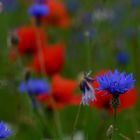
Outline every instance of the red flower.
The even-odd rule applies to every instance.
[[[39,95],[37,98],[38,101],[48,106],[48,108],[54,109],[58,109],[62,108],[66,105],[79,105],[80,103],[81,97],[80,95],[76,95],[75,96],[74,91],[77,87],[77,82],[73,80],[67,80],[63,78],[59,75],[55,75],[54,77],[53,75],[51,87],[51,92],[48,94],[43,95]]]
[[[49,13],[48,14],[44,20],[45,20],[46,24],[48,24],[60,27],[68,27],[70,24],[69,18],[66,10],[63,4],[61,4],[63,3],[57,0],[46,0],[46,5],[47,3]]]
[[[96,91],[96,99],[97,99],[96,101],[91,103],[91,106],[96,107],[98,109],[102,109],[106,110],[110,112],[113,112],[113,107],[112,109],[111,103],[112,95],[110,94],[106,94],[106,91]],[[136,103],[137,95],[137,91],[135,87],[133,87],[130,91],[126,92],[126,93],[119,96],[120,104],[120,106],[118,108],[118,112],[122,110],[123,109],[125,109],[133,107]],[[99,87],[98,83],[97,82],[96,80],[93,84],[93,86],[95,89]],[[101,75],[105,73],[105,71],[101,71],[103,72],[99,72],[101,73],[97,75]]]
[[[38,45],[43,46],[46,44],[45,33],[41,28],[39,28],[31,26],[26,26],[18,28],[16,32],[17,32],[18,37],[19,41],[18,48],[19,53],[23,55],[26,54],[33,54],[37,52],[38,50]]]
[[[54,45],[51,45],[51,47],[48,47],[44,48],[43,53],[42,51],[43,57],[43,62],[41,63],[44,63],[45,72],[50,76],[51,76],[57,73],[62,69],[64,62],[64,55],[65,57],[64,49],[64,45],[62,43],[58,43]],[[33,67],[36,71],[40,73],[41,71],[41,67],[40,63],[39,54],[37,54],[33,59]]]

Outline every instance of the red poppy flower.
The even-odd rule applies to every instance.
[[[65,57],[64,49],[64,45],[62,43],[58,43],[54,45],[51,45],[51,47],[48,47],[44,48],[43,53],[42,51],[43,58],[43,62],[41,62],[45,64],[43,64],[44,66],[45,72],[50,76],[51,76],[59,72],[60,72],[61,68],[62,69],[64,62],[64,55]],[[41,71],[41,66],[39,57],[40,55],[38,54],[37,53],[33,59],[33,67],[36,71],[40,73]]]
[[[70,21],[68,16],[67,11],[65,7],[62,3],[63,2],[61,2],[57,0],[46,0],[46,5],[47,3],[49,13],[48,14],[44,20],[46,23],[47,24],[53,25],[59,27],[68,27],[70,25]]]
[[[97,99],[96,101],[91,103],[91,106],[96,107],[98,109],[102,109],[106,110],[110,112],[113,112],[113,107],[112,109],[111,102],[112,96],[111,94],[107,94],[106,91],[96,91],[96,99]],[[126,93],[119,96],[120,104],[120,106],[118,108],[118,112],[122,110],[123,109],[125,109],[133,107],[136,103],[137,95],[137,91],[135,87],[133,87],[130,91],[126,92]],[[99,87],[98,83],[97,82],[96,80],[93,84],[93,86],[95,89]],[[101,75],[105,73],[105,71],[101,71],[103,72],[99,72],[101,73],[97,75]]]
[[[67,80],[63,78],[59,75],[55,75],[54,77],[53,75],[51,87],[51,92],[49,94],[39,95],[37,98],[38,101],[48,106],[48,108],[59,109],[63,108],[66,105],[79,105],[80,103],[81,97],[80,95],[76,95],[75,96],[74,91],[77,87],[77,82],[74,80]]]
[[[37,52],[38,50],[38,45],[43,46],[46,44],[46,39],[45,32],[40,28],[35,27],[31,26],[26,26],[18,28],[16,32],[17,32],[18,37],[19,41],[18,48],[19,53],[23,55],[26,54],[33,54]]]

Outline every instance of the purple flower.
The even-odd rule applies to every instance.
[[[98,76],[97,79],[99,86],[98,90],[105,90],[110,94],[114,95],[118,95],[123,94],[128,91],[132,88],[135,82],[135,80],[133,78],[133,74],[126,75],[126,73],[125,72],[119,73],[118,70],[115,70],[114,73],[110,71],[101,76]]]
[[[38,17],[46,16],[48,13],[48,7],[44,4],[36,4],[38,3],[34,4],[33,5],[29,7],[28,12],[29,16],[33,16]]]
[[[26,93],[26,92],[30,95],[37,95],[41,94],[46,93],[49,91],[49,86],[47,82],[43,79],[36,79],[38,80],[33,79],[29,79],[25,84],[25,81],[21,81],[20,85],[19,86],[19,91],[22,93]]]
[[[11,135],[11,131],[8,127],[4,122],[0,122],[0,140],[1,138],[4,139],[10,136]]]
[[[123,66],[127,64],[129,60],[129,56],[128,53],[127,53],[124,51],[119,51],[116,56],[116,61],[117,59],[118,64]]]
[[[32,102],[32,104],[33,108],[37,108],[38,106],[38,102],[36,100],[35,96],[37,96],[41,94],[48,94],[49,88],[49,86],[47,82],[43,79],[35,79],[37,80],[33,79],[31,79],[27,80],[25,83],[25,81],[21,81],[21,82],[18,89],[19,89],[20,93],[27,93],[29,96]]]

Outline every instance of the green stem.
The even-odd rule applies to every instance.
[[[137,34],[134,34],[131,40],[132,42],[132,47],[133,51],[132,49],[133,57],[134,63],[133,61],[134,64],[135,74],[137,78],[137,83],[135,84],[139,83],[140,83],[140,82],[139,78],[140,80],[139,68],[140,70],[140,66],[139,63],[140,65],[139,60],[139,47]]]
[[[45,64],[43,56],[43,52],[40,40],[40,37],[38,33],[38,30],[36,30],[36,36],[38,49],[39,55],[39,59],[40,63],[41,71],[42,76],[45,76],[46,75],[45,68]],[[58,133],[58,134],[61,140],[62,138],[63,140],[63,134],[62,127],[60,121],[59,113],[54,109],[53,111],[54,119]],[[50,95],[52,96],[52,103],[55,108],[56,104],[53,98],[52,91]],[[37,29],[39,29],[41,28],[37,26]]]
[[[115,136],[116,126],[117,114],[117,109],[118,108],[114,107],[114,117],[113,130],[113,134],[115,140]]]
[[[57,129],[59,135],[59,139],[62,140],[63,138],[63,133],[61,125],[60,118],[58,113],[54,108],[53,114],[54,112],[54,118]]]
[[[76,117],[74,123],[71,137],[71,140],[73,140],[74,132],[75,132],[78,121],[80,115],[82,104],[81,104],[78,109]]]
[[[87,62],[87,69],[89,70],[91,66],[91,52],[90,54],[91,50],[90,45],[90,39],[88,31],[86,34],[86,49],[87,57],[86,55],[87,59],[86,58]]]
[[[53,134],[49,127],[48,122],[44,115],[44,111],[43,113],[44,109],[43,111],[41,107],[40,108],[36,108],[38,109],[33,111],[36,112],[34,113],[38,113],[38,116],[39,114],[41,118],[42,116],[43,122],[48,132],[52,137],[53,135]],[[19,68],[19,69],[23,69],[23,63],[22,63],[20,55],[18,53],[17,58],[17,64]],[[25,83],[28,81],[25,81],[25,77],[22,77],[22,79]],[[26,95],[29,95],[27,91],[26,90]],[[32,111],[34,110],[32,110],[30,110]],[[40,109],[40,110],[39,111],[39,109]],[[46,115],[46,117],[47,117],[47,116]]]
[[[115,106],[114,111],[114,129],[116,129],[116,124],[117,112],[117,108]]]

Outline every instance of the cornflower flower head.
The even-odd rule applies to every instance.
[[[91,101],[94,101],[96,99],[95,94],[94,88],[91,86],[91,83],[95,80],[93,78],[89,76],[91,74],[89,73],[84,73],[84,75],[81,81],[80,85],[80,89],[82,92],[82,97],[81,104],[85,105],[89,105]]]
[[[116,108],[118,107],[120,103],[119,102],[119,98],[118,100],[119,95],[123,94],[130,90],[133,86],[135,82],[134,77],[133,79],[133,74],[126,75],[126,73],[125,72],[119,73],[118,70],[116,70],[113,72],[110,71],[101,76],[97,76],[97,81],[99,85],[98,91],[99,90],[103,90],[107,91],[108,94],[112,94],[113,98],[112,99],[112,106]]]
[[[125,66],[127,63],[128,65],[129,59],[129,54],[127,52],[123,51],[119,51],[116,56],[117,63],[120,65]]]
[[[0,124],[0,139],[4,139],[10,136],[11,135],[11,131],[5,123],[1,121]]]
[[[126,73],[125,72],[119,73],[118,70],[115,70],[114,73],[110,71],[106,73],[102,76],[98,76],[97,79],[99,86],[98,90],[105,90],[110,94],[114,95],[118,95],[123,94],[128,91],[132,88],[135,82],[134,77],[133,79],[133,74],[126,75]]]
[[[23,81],[22,80],[19,86],[19,91],[22,93],[26,93],[26,92],[30,95],[39,95],[45,93],[47,93],[49,89],[49,86],[44,79],[32,79],[30,78],[27,82]]]
[[[28,10],[28,12],[29,16],[38,17],[42,17],[47,15],[48,13],[48,8],[45,4],[41,4],[40,2],[40,4],[36,3],[32,5],[31,5]]]
[[[42,95],[44,95],[48,94],[49,88],[49,86],[47,82],[43,79],[31,79],[29,76],[28,78],[26,77],[25,81],[21,81],[21,83],[20,83],[18,88],[21,94],[22,93],[27,93],[29,96],[32,102],[32,104],[33,108],[37,108],[38,106],[38,102],[36,100],[36,96],[44,94]]]

